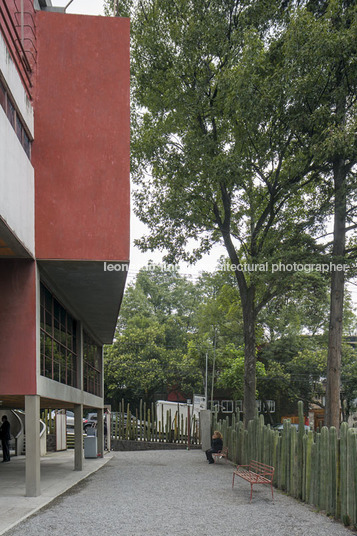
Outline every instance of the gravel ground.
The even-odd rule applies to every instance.
[[[212,465],[208,464],[203,453],[197,450],[185,451],[170,451],[117,452],[112,459],[101,469],[60,497],[38,513],[6,533],[6,536],[86,536],[98,535],[143,536],[295,536],[351,536],[353,532],[307,506],[275,490],[273,504],[269,487],[256,486],[253,491],[253,503],[249,504],[250,484],[236,477],[235,488],[231,489],[232,465],[222,462]]]

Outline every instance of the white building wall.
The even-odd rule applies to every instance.
[[[5,222],[12,232],[30,253],[34,255],[34,170],[22,146],[3,109],[0,106],[0,217]]]
[[[0,107],[0,218],[5,222],[12,232],[31,254],[34,254],[34,170],[19,140],[2,107]],[[6,47],[5,41],[0,33],[0,74],[8,92],[10,93],[25,126],[33,138],[34,132],[34,118],[33,109],[23,86],[15,65]]]

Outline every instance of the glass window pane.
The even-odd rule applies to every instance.
[[[46,355],[46,360],[42,364],[41,373],[57,381],[70,385],[76,386],[76,375],[77,357],[75,352],[71,351],[76,348],[75,332],[76,322],[46,288],[41,283],[41,299],[45,306],[40,308],[42,312],[41,327],[41,354]],[[66,326],[69,326],[73,333],[66,332]]]
[[[53,334],[54,338],[58,341],[60,341],[60,328],[59,323],[55,318],[54,323],[54,329]]]
[[[21,140],[20,141],[22,145],[22,134],[23,128],[19,117],[17,113],[16,114],[15,131],[19,140]]]
[[[5,111],[6,109],[6,93],[5,89],[3,85],[0,80],[0,105]]]
[[[23,147],[29,159],[31,160],[31,143],[30,139],[27,134],[25,130],[23,130]]]
[[[52,334],[52,317],[51,313],[46,311],[45,314],[45,329],[47,332]]]
[[[14,129],[15,127],[15,109],[10,100],[8,98],[7,101],[7,116]]]
[[[58,360],[53,360],[53,380],[60,382],[60,366]]]
[[[52,378],[52,359],[47,357],[45,359],[45,373],[44,375],[49,378]]]
[[[46,310],[52,312],[52,296],[49,291],[45,288],[44,288],[45,306]]]
[[[45,337],[45,354],[47,357],[52,359],[52,340],[47,334]]]

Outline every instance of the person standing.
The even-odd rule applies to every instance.
[[[0,429],[0,433],[2,445],[3,455],[3,462],[9,462],[10,460],[10,441],[11,437],[10,432],[10,424],[8,420],[6,415],[2,415],[2,423]]]
[[[212,453],[216,453],[221,451],[223,447],[223,441],[221,433],[218,431],[214,431],[214,433],[212,437],[211,448],[207,450],[206,451],[206,456],[209,463],[212,464],[214,463]]]

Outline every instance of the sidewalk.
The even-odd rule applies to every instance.
[[[74,471],[74,452],[70,450],[62,452],[50,453],[41,458],[41,497],[25,497],[25,456],[13,456],[10,463],[0,463],[0,535],[48,504],[54,499],[103,466],[111,459],[111,454],[107,454],[104,458],[90,459],[84,459],[83,471]]]

